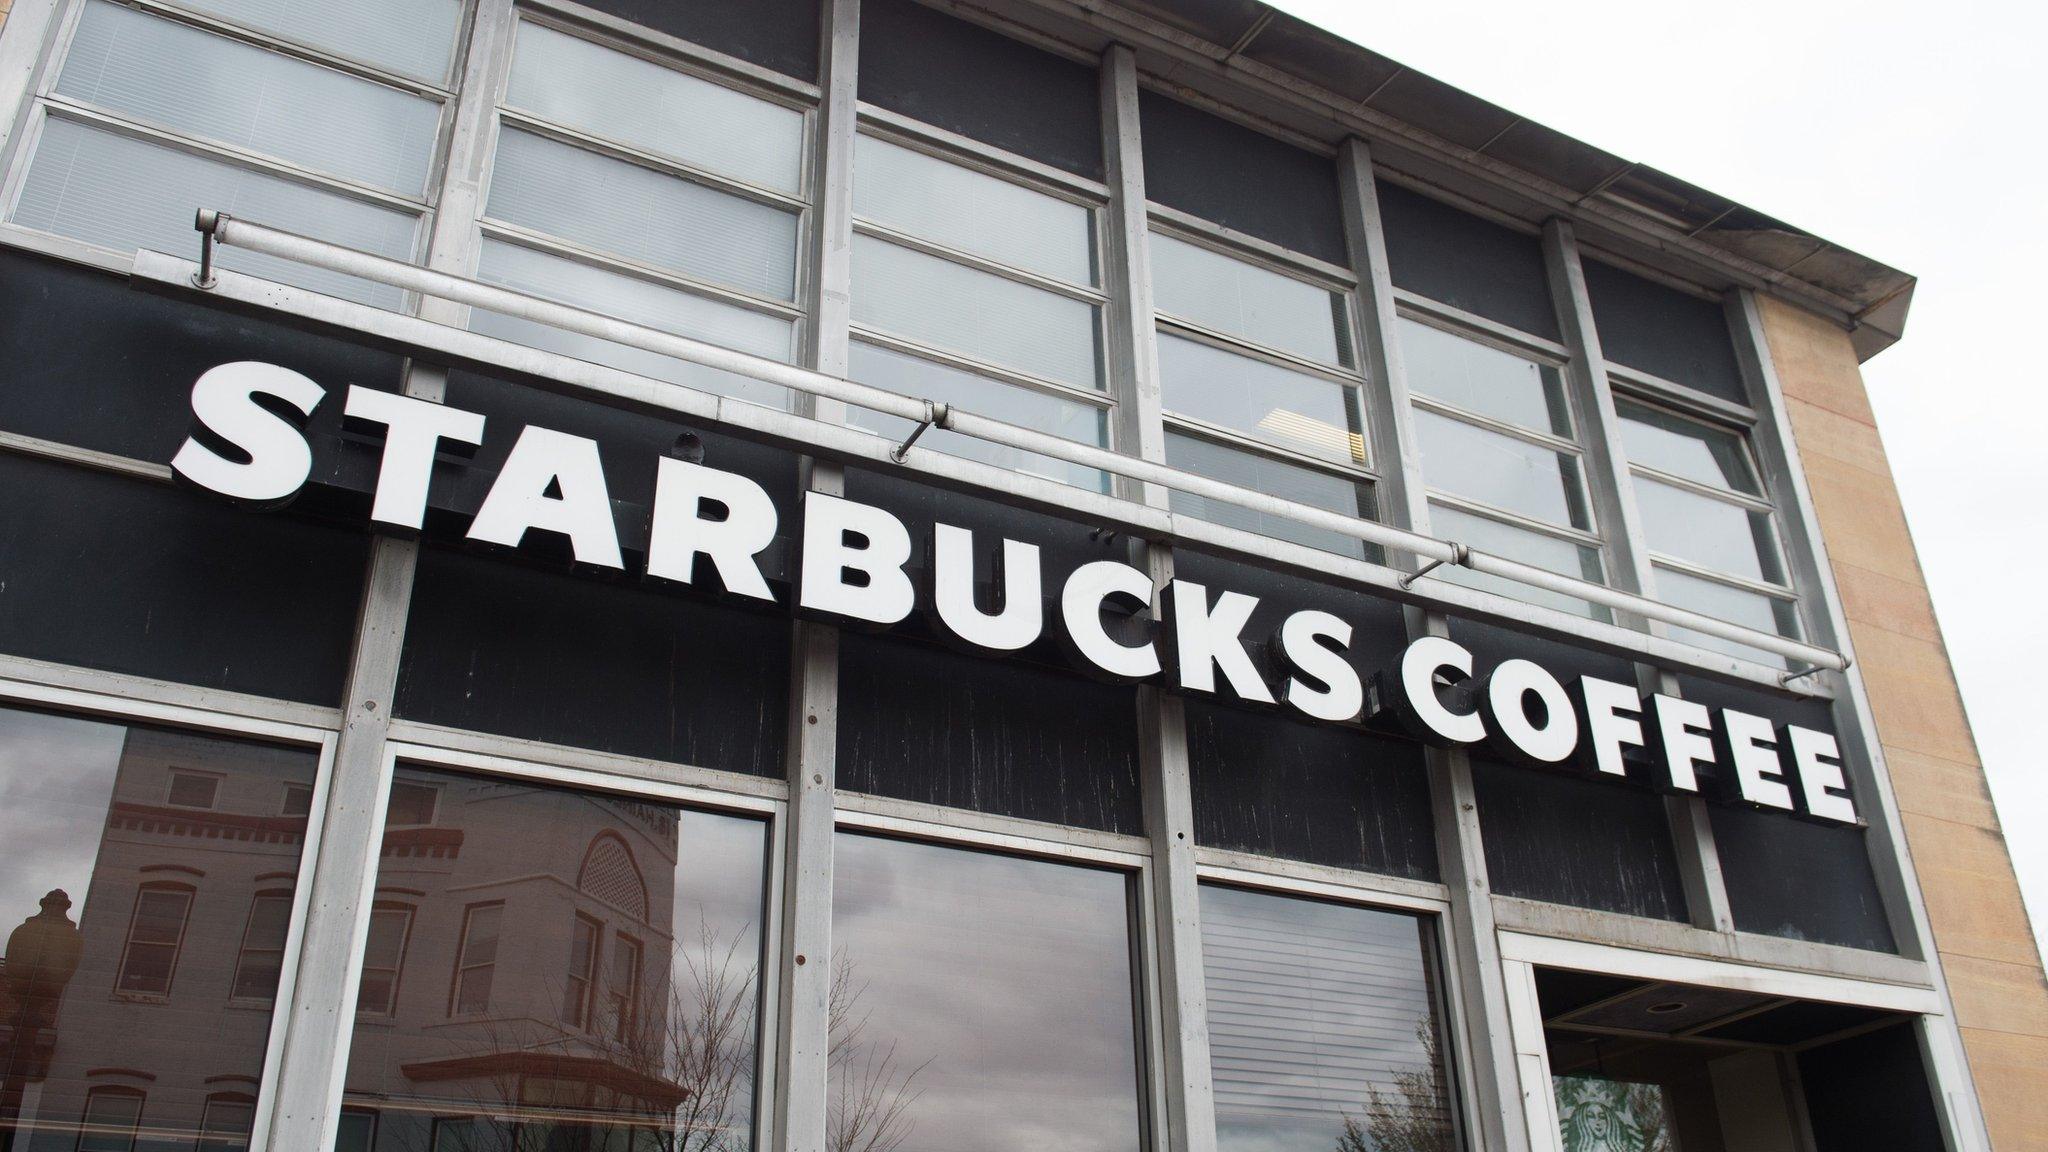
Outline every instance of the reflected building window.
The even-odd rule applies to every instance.
[[[1199,891],[1218,1147],[1223,1152],[1341,1152],[1392,1149],[1408,1152],[1451,1152],[1459,1146],[1443,1047],[1437,967],[1429,922],[1416,916],[1206,884]]]
[[[253,1088],[262,1075],[308,818],[281,810],[290,789],[312,790],[318,760],[314,752],[199,734],[0,707],[0,840],[8,854],[0,875],[0,911],[10,922],[0,974],[0,1143],[35,1152],[152,1148],[221,1150],[247,1147]],[[226,1083],[249,1086],[223,1095]]]
[[[400,767],[395,783],[437,795],[433,827],[388,833],[376,880],[380,893],[405,894],[404,903],[381,899],[372,917],[345,1086],[346,1113],[339,1146],[357,1152],[514,1152],[591,1149],[631,1152],[735,1152],[753,1146],[767,822],[529,782]],[[447,976],[400,980],[407,963]]]
[[[835,853],[827,1147],[835,1149],[893,1148],[900,1152],[988,1148],[1140,1149],[1145,1143],[1133,959],[1131,878],[1126,873],[842,832]]]

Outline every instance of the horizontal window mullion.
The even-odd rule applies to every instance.
[[[1108,191],[1105,186],[864,102],[858,106],[859,129],[862,133],[990,177],[1010,182],[1091,210],[1099,210],[1107,205]]]
[[[257,171],[291,181],[316,186],[325,190],[391,209],[425,216],[431,205],[423,198],[414,198],[372,185],[297,165],[251,150],[143,123],[54,94],[41,98],[49,115]]]
[[[1163,329],[1225,350],[1268,362],[1276,366],[1317,376],[1339,386],[1358,387],[1365,382],[1364,377],[1341,366],[1314,361],[1193,322],[1159,310],[1154,317]]]
[[[1062,398],[1090,404],[1107,410],[1115,407],[1116,401],[1104,391],[1083,388],[1018,371],[882,330],[852,323],[849,333],[853,338],[894,351],[988,378],[994,381]]]
[[[498,110],[499,121],[536,135],[553,139],[560,143],[590,151],[664,175],[767,206],[799,214],[811,205],[804,199],[618,142],[552,121],[509,105],[501,105]]]
[[[813,111],[819,98],[815,85],[746,62],[706,47],[578,5],[574,14],[549,0],[518,0],[519,21],[590,42],[598,46],[800,112]]]
[[[1597,533],[1528,517],[1434,487],[1426,487],[1427,498],[1433,502],[1444,504],[1464,513],[1595,549],[1603,548],[1605,542]]]
[[[1105,304],[1108,296],[1099,289],[1077,285],[976,255],[859,217],[854,220],[854,232],[1030,287],[1096,306]]]
[[[1706,567],[1684,559],[1657,552],[1649,552],[1653,565],[1662,568],[1669,568],[1695,578],[1792,603],[1798,603],[1799,596],[1792,588],[1746,578]]]
[[[1430,411],[1440,416],[1576,458],[1583,457],[1583,449],[1574,441],[1502,421],[1449,404],[1418,392],[1411,392],[1411,401],[1414,406]]]
[[[1632,475],[1696,495],[1762,514],[1775,515],[1775,506],[1768,500],[1732,490],[1709,485],[1646,465],[1631,463],[1629,467]]]
[[[1205,246],[1232,257],[1268,266],[1296,278],[1336,292],[1354,291],[1358,280],[1351,269],[1302,254],[1213,223],[1155,201],[1147,201],[1148,225],[1183,240]]]
[[[360,78],[418,95],[451,102],[456,89],[388,71],[353,58],[235,24],[159,0],[116,0],[119,4],[273,51],[345,72]],[[467,36],[467,27],[458,29],[458,37]]]
[[[1569,351],[1563,344],[1513,328],[1403,289],[1396,288],[1396,315],[1492,346],[1515,355],[1536,359],[1559,368],[1566,366],[1570,359]]]
[[[1166,411],[1161,414],[1166,427],[1236,450],[1240,450],[1288,464],[1359,482],[1376,483],[1379,475],[1368,468],[1341,463],[1327,458],[1293,452],[1270,443],[1245,436],[1240,432],[1200,419]]]
[[[543,232],[486,216],[479,216],[478,228],[483,235],[516,243],[563,257],[654,282],[666,287],[784,319],[801,320],[804,314],[800,307],[789,302],[751,294],[732,288],[685,276],[672,270],[595,249]]]
[[[1605,365],[1610,381],[1622,397],[1669,408],[1686,417],[1733,425],[1735,430],[1746,433],[1757,423],[1757,413],[1750,406],[1729,401],[1677,382],[1610,361]]]

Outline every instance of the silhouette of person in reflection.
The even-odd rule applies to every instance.
[[[83,938],[77,926],[67,914],[73,903],[65,891],[54,888],[40,900],[40,912],[25,919],[8,937],[0,982],[0,1021],[7,1029],[4,1046],[4,1082],[0,1082],[0,1152],[11,1151],[26,1085],[44,1080],[55,1048],[55,1025],[59,1003],[82,958]]]

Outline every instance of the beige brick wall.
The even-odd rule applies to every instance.
[[[1766,299],[1761,314],[1859,661],[1973,1073],[1996,1152],[2048,1149],[2048,987],[2014,873],[1853,350],[1843,330],[1795,307]]]

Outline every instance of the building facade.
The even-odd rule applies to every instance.
[[[0,1139],[9,1150],[690,1150],[1157,1149],[1175,1152],[2019,1149],[2048,1145],[2048,990],[1856,366],[1901,335],[1912,278],[1684,182],[1580,144],[1256,3],[1129,0],[362,0],[15,0],[0,29],[0,339],[9,371],[0,392],[0,912],[15,918],[0,976]]]

